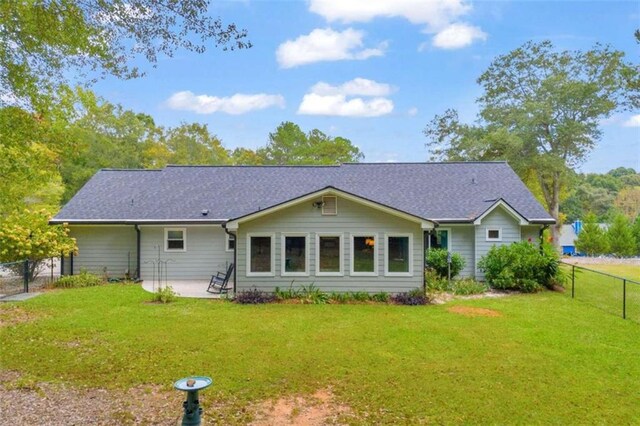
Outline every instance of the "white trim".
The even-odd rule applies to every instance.
[[[491,242],[501,242],[503,234],[502,233],[502,228],[500,227],[489,227],[485,228],[485,237],[486,241]],[[499,234],[497,238],[492,238],[488,235],[490,231],[498,231]]]
[[[310,241],[308,233],[284,232],[281,235],[281,270],[280,275],[284,277],[291,276],[303,276],[305,277],[309,276],[310,262]],[[286,237],[305,237],[305,271],[301,272],[286,272],[285,265],[286,267],[286,245],[285,241]]]
[[[311,201],[325,194],[332,195],[336,195],[343,198],[366,206],[404,219],[413,222],[421,224],[422,229],[433,229],[435,226],[435,222],[397,210],[355,195],[350,194],[334,188],[326,188],[280,204],[245,216],[237,219],[231,220],[226,223],[226,228],[231,231],[237,230],[240,224],[267,215],[274,213],[285,208],[305,202]]]
[[[333,233],[329,232],[322,232],[320,233],[316,233],[315,238],[315,271],[315,276],[344,276],[344,238],[343,233],[337,232]],[[339,272],[320,272],[320,237],[339,237]]]
[[[187,252],[187,235],[186,228],[164,228],[164,252]],[[168,246],[168,231],[181,231],[182,233],[183,249],[170,249]]]
[[[378,276],[379,252],[378,248],[380,243],[378,235],[376,232],[359,232],[357,233],[351,233],[349,237],[350,251],[350,276]],[[355,255],[354,248],[354,237],[374,237],[374,250],[373,254],[374,264],[374,268],[373,272],[358,272],[354,271],[354,259]]]
[[[385,242],[384,265],[384,276],[407,277],[413,277],[413,233],[385,233]],[[389,266],[389,237],[408,237],[408,247],[409,251],[408,256],[408,272],[389,272],[388,268]]]
[[[275,233],[270,233],[258,232],[256,233],[247,233],[246,240],[246,277],[271,277],[275,276]],[[271,271],[267,272],[251,272],[251,237],[271,237],[271,246],[270,248],[271,252],[270,261],[270,265]]]
[[[481,224],[482,221],[485,217],[499,206],[501,207],[517,220],[520,225],[526,225],[530,223],[525,218],[512,208],[505,202],[501,199],[499,199],[483,213],[478,217],[474,220],[473,224],[477,225]]]
[[[234,250],[232,247],[230,250],[229,246],[229,242],[231,239],[229,234],[225,232],[225,252],[233,252]],[[237,242],[235,236],[234,237],[234,241],[237,245]]]

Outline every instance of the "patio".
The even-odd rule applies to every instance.
[[[224,295],[210,293],[206,291],[209,285],[209,280],[173,280],[168,283],[180,297],[193,298],[205,298],[218,299],[226,296]],[[159,284],[150,280],[142,281],[142,288],[149,292],[153,292],[157,290]],[[233,282],[229,282],[229,286],[233,288]]]

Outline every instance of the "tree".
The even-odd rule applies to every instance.
[[[618,194],[614,202],[615,207],[630,220],[632,220],[640,214],[640,186],[632,187],[623,188]]]
[[[142,57],[155,66],[159,53],[170,56],[179,48],[202,53],[210,41],[226,50],[247,48],[252,46],[246,39],[246,31],[237,29],[235,24],[224,25],[220,19],[214,19],[207,15],[209,0],[42,0],[38,1],[0,1],[0,21],[2,25],[2,37],[0,41],[0,100],[10,98],[26,98],[34,104],[43,93],[55,93],[58,88],[68,82],[68,70],[73,69],[84,80],[91,81],[100,76],[111,75],[126,79],[138,77],[144,74],[136,67],[130,65],[131,60]]]
[[[640,215],[638,215],[635,220],[633,226],[633,233],[635,238],[636,244],[636,255],[640,256]]]
[[[604,231],[602,229],[597,222],[597,217],[592,213],[590,213],[585,216],[582,228],[575,243],[576,249],[578,252],[587,254],[589,256],[594,256],[608,252],[608,241]]]
[[[607,238],[609,245],[609,252],[617,256],[624,257],[633,256],[636,252],[636,243],[631,226],[627,218],[622,214],[617,214],[614,218],[607,232]]]
[[[250,149],[246,148],[238,147],[231,152],[231,158],[232,164],[237,165],[262,165],[264,160],[263,158],[254,151]]]
[[[75,241],[68,236],[68,229],[64,226],[50,226],[48,223],[51,217],[45,209],[35,210],[26,209],[17,210],[8,216],[0,220],[0,262],[12,262],[30,260],[29,277],[34,278],[37,274],[39,267],[44,260],[53,257],[57,257],[62,253],[67,254],[74,253],[76,249]],[[17,273],[24,273],[23,263],[10,267]]]
[[[478,100],[480,110],[478,123],[474,125],[461,124],[455,111],[449,110],[442,116],[436,116],[423,132],[429,139],[427,146],[432,148],[432,157],[437,160],[478,160],[507,159],[521,177],[534,172],[546,204],[552,216],[558,220],[561,195],[567,192],[567,182],[570,177],[570,170],[582,162],[600,138],[599,121],[617,111],[640,105],[639,72],[638,66],[626,63],[622,52],[598,45],[589,51],[557,52],[549,40],[538,43],[529,42],[507,54],[497,57],[477,81],[484,91]],[[557,225],[553,230],[555,242],[558,231]]]
[[[257,154],[263,158],[265,164],[285,165],[318,164],[335,164],[345,162],[356,162],[365,157],[358,148],[352,144],[350,140],[340,137],[331,137],[316,129],[311,130],[308,134],[304,133],[297,124],[290,122],[282,122],[275,131],[269,134],[269,141],[266,147],[258,149]]]
[[[220,139],[216,136],[210,133],[206,124],[193,123],[189,124],[183,123],[180,126],[166,130],[157,143],[160,146],[156,146],[155,158],[148,159],[146,163],[152,162],[154,167],[163,167],[167,164],[192,165],[211,165],[230,164],[229,153],[223,147]]]
[[[28,112],[16,107],[0,108],[0,174],[2,181],[0,188],[0,220],[15,210],[29,205],[33,208],[46,207],[57,207],[63,191],[62,181],[57,167],[59,160],[60,154],[65,148],[66,142],[62,141],[51,122],[44,117]]]

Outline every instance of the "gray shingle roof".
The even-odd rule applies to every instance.
[[[101,170],[65,205],[55,218],[53,222],[76,221],[156,221],[225,220],[239,217],[330,186],[426,219],[441,221],[454,220],[459,221],[472,220],[483,212],[500,197],[528,220],[552,219],[509,166],[503,162],[470,162],[463,163],[363,163],[334,166],[169,166],[161,170]],[[204,218],[201,213],[204,208],[210,213]]]

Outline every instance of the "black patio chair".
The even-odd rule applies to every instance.
[[[219,294],[227,293],[234,288],[228,286],[230,277],[232,276],[234,266],[231,262],[226,272],[227,273],[218,271],[211,279],[208,287],[206,291],[210,293]]]

